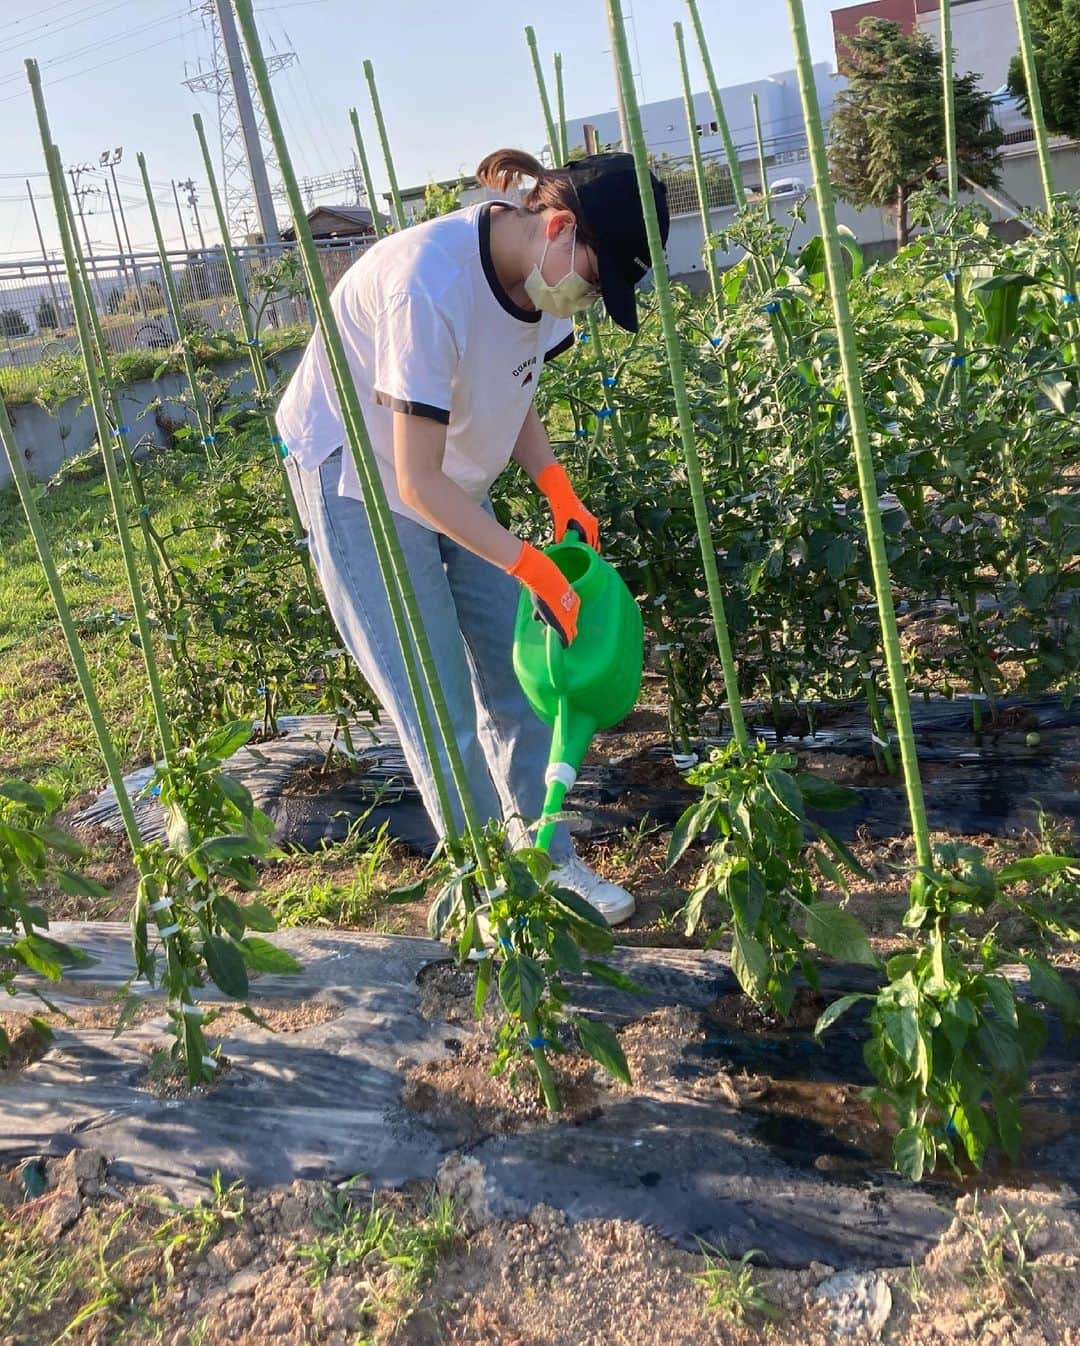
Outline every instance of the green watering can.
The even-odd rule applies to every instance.
[[[595,733],[619,723],[636,705],[643,669],[643,622],[637,603],[615,569],[590,547],[568,534],[561,542],[546,549],[545,554],[552,559],[580,597],[577,638],[565,649],[554,629],[535,619],[531,595],[523,590],[516,617],[513,654],[515,672],[527,698],[539,718],[554,729],[546,777],[545,817],[559,813]],[[540,826],[536,846],[546,851],[556,826],[552,822]]]

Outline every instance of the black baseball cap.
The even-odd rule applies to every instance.
[[[627,153],[609,152],[585,157],[564,165],[580,203],[584,240],[596,251],[601,295],[608,313],[616,323],[627,331],[636,332],[638,327],[635,288],[650,268],[650,255],[633,156]],[[665,246],[670,232],[666,185],[650,174],[662,241]]]

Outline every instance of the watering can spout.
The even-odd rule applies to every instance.
[[[546,777],[545,819],[559,812],[597,730],[613,726],[634,708],[640,687],[643,662],[643,626],[635,600],[613,567],[583,543],[568,538],[546,550],[572,584],[581,601],[576,640],[565,650],[553,630],[536,622],[528,595],[522,594],[515,628],[514,667],[525,694],[539,717],[553,728],[552,743]],[[554,823],[543,822],[536,845],[546,850],[554,830]]]

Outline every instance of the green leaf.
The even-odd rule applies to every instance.
[[[800,792],[807,807],[824,811],[835,811],[845,809],[858,803],[859,795],[855,790],[839,785],[807,772],[796,774],[793,779]]]
[[[1046,1005],[1058,1015],[1066,1029],[1071,1031],[1080,1025],[1080,998],[1057,970],[1042,960],[1030,956],[1025,962],[1029,972],[1031,996]]]
[[[217,730],[199,745],[198,752],[202,755],[223,761],[230,757],[250,740],[252,733],[251,722],[235,721]]]
[[[499,970],[499,990],[501,999],[508,1013],[523,1021],[533,1016],[538,1008],[543,992],[545,979],[543,970],[537,961],[528,956],[510,952]]]
[[[846,844],[819,825],[811,824],[813,832],[832,854],[836,860],[851,872],[865,881],[872,882],[872,876],[856,857]]]
[[[197,847],[196,854],[208,861],[226,861],[249,858],[260,853],[262,848],[259,842],[246,834],[226,834],[207,839]]]
[[[276,917],[262,902],[251,902],[240,905],[239,909],[247,929],[267,933],[277,930],[278,924]]]
[[[0,782],[0,795],[16,803],[37,813],[43,813],[48,812],[48,802],[43,794],[33,787],[19,780],[12,779]]]
[[[650,994],[649,989],[615,969],[604,963],[593,960],[585,960],[584,969],[592,978],[625,992],[636,995],[646,996]]]
[[[557,929],[552,932],[549,950],[551,958],[561,970],[580,975],[583,969],[583,964],[578,947],[570,933],[564,929]]]
[[[849,993],[832,1002],[820,1016],[815,1026],[814,1033],[815,1037],[819,1037],[838,1019],[844,1014],[856,1003],[862,1000],[873,1000],[873,996],[867,993]]]
[[[20,962],[29,969],[36,972],[54,982],[60,982],[62,975],[62,965],[54,958],[34,948],[28,936],[27,938],[6,946],[5,952]]]
[[[113,1039],[120,1037],[125,1030],[133,1023],[138,1011],[144,1002],[143,997],[136,994],[128,994],[122,1004],[118,1018],[112,1034]]]
[[[493,959],[489,956],[477,961],[477,979],[474,997],[474,1014],[478,1019],[482,1016],[490,989],[493,963]]]
[[[1004,866],[995,874],[999,884],[1007,884],[1017,882],[1031,882],[1046,878],[1071,869],[1080,871],[1080,858],[1058,855],[1041,854],[1019,859]]]
[[[849,885],[846,877],[842,871],[828,854],[819,849],[815,848],[811,853],[814,862],[826,880],[831,882],[845,892],[849,891]]]
[[[770,770],[765,772],[765,782],[771,794],[784,809],[800,821],[804,820],[803,798],[798,786],[790,775],[782,771]]]
[[[916,1011],[912,1005],[898,1005],[887,1008],[882,1015],[885,1036],[905,1064],[914,1072],[917,1066],[920,1036]]]
[[[217,783],[224,795],[237,809],[245,819],[251,820],[255,811],[253,798],[247,787],[226,772],[222,771],[216,774]]]
[[[985,1114],[976,1101],[967,1107],[962,1101],[955,1105],[951,1120],[956,1133],[960,1137],[968,1157],[976,1168],[981,1168],[986,1148],[991,1139],[991,1130]]]
[[[920,1182],[924,1174],[926,1151],[924,1140],[924,1127],[913,1125],[900,1130],[894,1139],[893,1149],[895,1166],[900,1173],[914,1182]]]
[[[856,917],[849,912],[827,903],[815,903],[806,908],[806,938],[828,956],[842,962],[852,962],[875,967],[878,961],[870,947],[865,930]]]
[[[578,894],[567,888],[556,886],[551,889],[552,895],[559,904],[573,912],[577,916],[590,924],[598,926],[606,930],[611,929],[601,913]]]
[[[26,940],[38,954],[45,958],[54,960],[64,968],[88,967],[94,965],[98,960],[83,950],[41,934],[36,933],[27,936]]]
[[[97,899],[107,896],[107,889],[99,883],[85,876],[73,871],[60,871],[55,876],[58,887],[65,893],[71,896],[84,897]]]
[[[574,1021],[582,1049],[602,1066],[614,1077],[624,1084],[629,1085],[631,1080],[628,1064],[623,1050],[613,1030],[603,1022],[575,1015]]]
[[[736,923],[740,929],[752,935],[759,921],[766,895],[766,886],[758,870],[746,858],[741,858],[731,867],[718,886],[718,892],[730,905]]]
[[[1002,1146],[1010,1160],[1014,1162],[1018,1161],[1023,1132],[1022,1116],[1016,1099],[1007,1095],[995,1093],[992,1100],[993,1118]]]
[[[382,898],[382,902],[392,905],[413,903],[424,897],[428,886],[428,881],[427,877],[421,877],[414,882],[394,888],[385,894]]]
[[[286,950],[264,939],[250,935],[239,942],[244,962],[254,970],[267,973],[292,974],[301,972],[301,965],[297,959]]]
[[[732,969],[744,991],[754,1000],[760,1002],[765,996],[769,975],[769,960],[765,949],[755,938],[735,927],[732,936]]]
[[[716,803],[712,798],[705,797],[687,807],[676,823],[669,842],[666,866],[669,870],[676,864],[706,825],[706,819],[715,811]]]
[[[203,955],[211,978],[225,995],[238,999],[247,997],[249,984],[244,954],[234,941],[210,934],[203,943]]]
[[[445,928],[457,908],[463,902],[460,879],[453,879],[439,891],[432,903],[427,916],[427,928],[431,937],[435,939],[441,938]]]

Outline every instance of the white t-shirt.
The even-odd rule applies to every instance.
[[[572,346],[572,321],[517,306],[498,282],[490,252],[492,202],[484,202],[388,236],[366,250],[335,286],[331,299],[391,510],[431,528],[431,524],[401,503],[394,469],[392,436],[393,410],[430,417],[448,426],[443,472],[478,502],[507,465],[535,393],[542,363]],[[316,331],[276,410],[277,427],[291,457],[307,470],[314,469],[347,439],[322,336]],[[363,498],[350,453],[344,454],[341,493]]]

